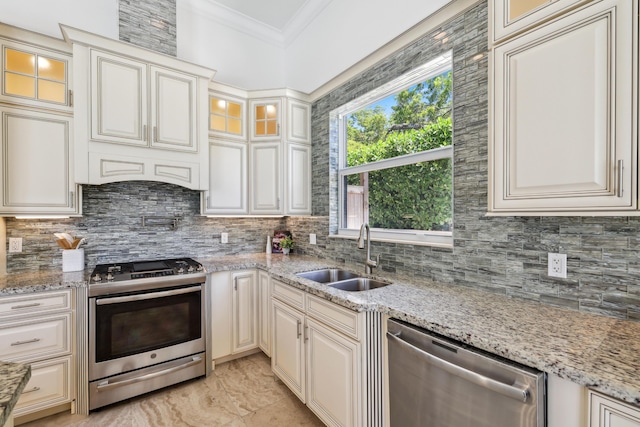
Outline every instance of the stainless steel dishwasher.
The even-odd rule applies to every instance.
[[[394,319],[389,319],[387,323],[390,413],[391,427],[544,427],[546,422],[545,405],[545,374],[529,367],[525,367],[479,351],[461,343],[435,336],[422,329]]]

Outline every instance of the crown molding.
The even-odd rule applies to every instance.
[[[266,42],[281,48],[285,47],[284,36],[282,32],[273,27],[211,0],[186,0],[178,2],[180,7],[184,7],[198,14],[205,16],[212,21],[222,25]]]
[[[283,38],[286,46],[290,45],[300,34],[303,30],[311,24],[333,0],[307,0],[304,4],[285,25],[283,32],[284,37]]]

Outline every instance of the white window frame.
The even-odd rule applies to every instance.
[[[450,51],[419,67],[332,111],[332,117],[337,117],[339,130],[338,169],[338,232],[337,237],[358,238],[359,230],[343,228],[344,208],[344,179],[348,175],[385,169],[448,158],[453,161],[453,145],[437,148],[423,152],[405,155],[353,167],[346,167],[347,117],[352,113],[396,93],[441,74],[452,69],[452,52]],[[399,230],[371,229],[371,236],[372,240],[387,242],[406,243],[421,245],[448,247],[453,247],[453,236],[451,231]]]

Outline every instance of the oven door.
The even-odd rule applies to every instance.
[[[198,284],[174,289],[133,294],[89,298],[89,380],[92,381],[205,351],[204,303],[202,286]]]

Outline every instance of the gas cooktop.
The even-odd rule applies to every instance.
[[[89,285],[89,296],[102,295],[108,293],[150,289],[190,283],[204,283],[206,272],[202,264],[190,258],[178,258],[176,259],[152,260],[120,263],[98,264],[91,274]]]

